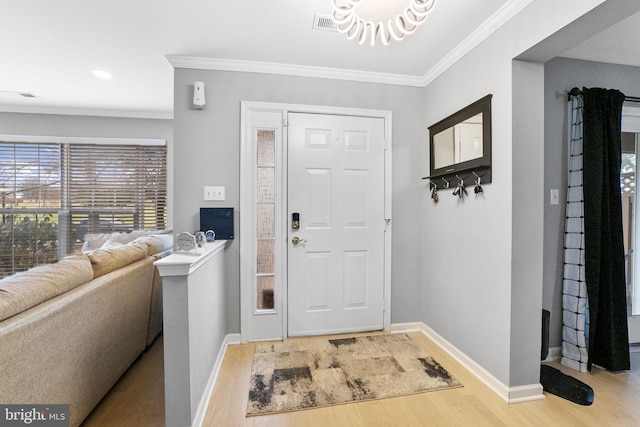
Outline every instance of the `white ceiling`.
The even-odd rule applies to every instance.
[[[113,0],[109,2],[66,0],[38,2],[26,0],[4,3],[0,15],[0,111],[88,114],[170,118],[173,110],[173,69],[167,58],[177,56],[208,58],[224,60],[259,62],[306,67],[319,67],[320,72],[341,70],[420,81],[426,81],[471,48],[505,20],[532,0],[438,0],[426,23],[404,41],[386,46],[361,46],[338,33],[311,29],[315,14],[330,15],[332,0],[207,1],[189,0]],[[100,80],[91,74],[96,69],[108,71],[115,76],[110,80]],[[576,48],[574,54],[588,53],[592,48],[588,43]],[[38,98],[24,98],[16,92],[32,93]],[[593,43],[605,43],[595,38]]]
[[[640,13],[637,13],[608,28],[574,47],[561,56],[565,57],[584,60],[589,60],[607,63],[635,66],[640,67]]]

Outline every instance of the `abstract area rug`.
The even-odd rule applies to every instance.
[[[457,387],[462,385],[405,334],[368,336],[353,338],[299,340],[257,345],[254,353],[247,412],[247,416],[261,415],[400,396]]]

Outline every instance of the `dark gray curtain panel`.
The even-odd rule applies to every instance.
[[[630,370],[628,337],[621,197],[620,186],[621,148],[621,129],[622,107],[625,97],[620,91],[595,88],[590,89],[584,88],[582,92],[584,97],[583,128],[584,160],[583,177],[584,181],[585,249],[585,272],[589,303],[590,327],[588,341],[588,370],[594,363],[609,370]]]

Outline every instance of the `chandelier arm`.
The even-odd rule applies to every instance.
[[[353,15],[351,14],[353,13],[349,10],[345,9],[334,9],[332,12],[332,16],[336,19],[343,19],[347,16]]]
[[[426,10],[430,10],[435,4],[436,0],[412,0],[412,3],[421,6],[419,7]]]
[[[351,29],[355,26],[355,22],[353,21],[351,21],[347,23],[342,25],[338,25],[337,28],[340,33],[345,34],[349,33]]]
[[[379,33],[379,30],[381,23],[379,22],[374,25],[372,25],[371,29],[370,44],[371,46],[375,46],[375,42],[377,38]]]
[[[390,37],[394,40],[396,41],[400,41],[405,38],[405,34],[402,32],[397,31],[397,25],[396,27],[390,19],[387,23]]]
[[[354,20],[348,32],[346,32],[346,35],[349,40],[353,40],[355,38],[361,33],[362,29],[362,27],[364,24],[362,20],[354,17]]]
[[[332,13],[332,18],[337,24],[341,24],[348,21],[348,20],[353,18],[353,13],[349,11],[339,10],[334,10]]]
[[[417,26],[423,23],[426,19],[426,15],[420,16],[416,16],[410,9],[406,9],[403,15],[406,21],[413,25],[413,26]]]
[[[418,26],[416,25],[408,25],[407,21],[405,20],[403,15],[400,15],[396,17],[396,23],[397,27],[403,34],[408,35],[413,34],[416,30]]]
[[[371,26],[369,22],[362,21],[363,25],[361,30],[359,34],[358,43],[359,44],[361,45],[366,41],[367,37],[368,30]],[[374,36],[374,34],[371,35]]]
[[[332,17],[335,21],[339,21],[337,22],[343,21],[353,15],[352,7],[339,6],[334,2],[333,6]]]
[[[427,15],[433,7],[435,3],[435,0],[425,0],[427,1],[419,0],[411,0],[410,6],[409,7],[417,13]]]
[[[416,6],[415,2],[413,0],[406,10],[406,12],[412,11],[411,12],[417,17],[425,17],[429,14],[429,9],[424,9]]]
[[[357,18],[352,14],[348,14],[350,15],[347,15],[342,19],[338,21],[336,19],[336,27],[338,31],[344,34],[344,33],[348,33],[351,28],[356,24]]]
[[[376,30],[375,37],[372,36],[371,42],[371,46],[375,46],[375,39],[376,39],[378,35],[383,45],[387,46],[389,44],[390,40],[390,35],[385,34],[385,27],[383,23],[379,22],[376,28]]]

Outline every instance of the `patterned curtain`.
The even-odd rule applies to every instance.
[[[583,193],[583,115],[584,103],[582,95],[576,94],[570,94],[569,106],[570,130],[568,176],[564,247],[563,306],[563,332],[562,355],[561,364],[582,372],[587,372],[588,357],[589,315],[587,289],[585,278],[584,200]]]

